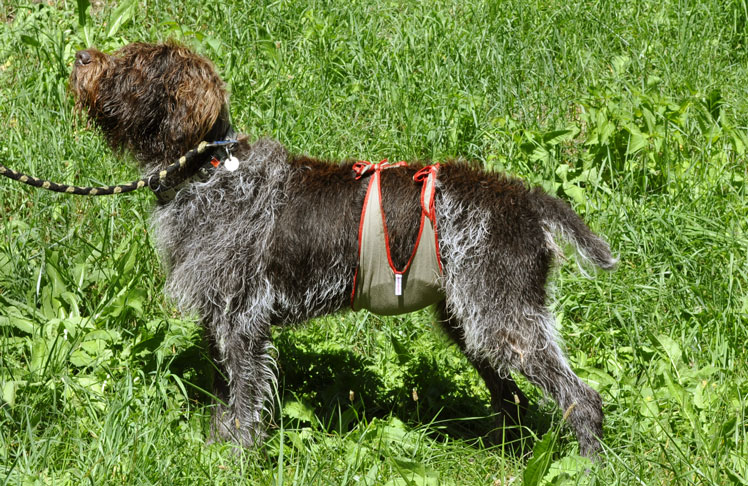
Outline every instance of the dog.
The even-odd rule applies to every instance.
[[[112,148],[131,152],[144,174],[158,172],[204,140],[217,141],[236,138],[230,149],[207,149],[205,156],[220,165],[198,179],[190,179],[154,208],[151,220],[156,242],[167,269],[166,291],[182,311],[199,313],[220,372],[214,379],[215,405],[211,428],[212,439],[233,441],[248,448],[263,439],[263,414],[272,395],[275,377],[271,353],[271,326],[301,322],[349,308],[360,259],[359,235],[369,178],[378,176],[392,268],[406,267],[420,236],[418,217],[429,209],[422,205],[423,186],[413,177],[432,165],[416,162],[382,170],[387,164],[364,166],[352,160],[333,163],[290,153],[278,142],[265,138],[253,141],[232,131],[225,86],[211,61],[172,41],[164,44],[133,43],[109,55],[92,48],[77,52],[69,82],[77,107],[101,130]],[[516,370],[556,401],[578,439],[581,454],[594,457],[601,449],[603,415],[601,397],[572,371],[561,350],[554,317],[547,308],[547,282],[554,260],[563,255],[554,237],[570,242],[581,259],[605,270],[613,269],[617,262],[605,240],[594,234],[566,203],[513,177],[486,171],[468,162],[452,161],[440,165],[435,173],[432,205],[440,269],[436,307],[438,322],[478,371],[491,393],[492,407],[510,416],[528,403],[509,373]]]

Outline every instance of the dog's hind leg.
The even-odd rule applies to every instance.
[[[464,331],[458,319],[448,312],[445,302],[441,301],[436,308],[438,322],[444,331],[459,347],[484,381],[491,395],[491,406],[494,412],[500,415],[504,420],[504,424],[512,426],[518,426],[527,410],[528,404],[528,399],[510,376],[502,377],[494,366],[484,357],[476,357],[466,351]]]
[[[601,447],[603,415],[601,397],[597,392],[585,384],[570,368],[556,339],[555,332],[555,320],[544,307],[524,312],[520,316],[513,317],[522,321],[514,329],[520,331],[524,329],[525,333],[518,332],[514,337],[509,331],[502,351],[508,365],[518,370],[531,382],[553,398],[562,411],[564,418],[574,431],[580,446],[580,453],[585,456],[594,457]]]
[[[514,299],[512,294],[506,294],[501,298],[493,299],[488,306],[481,306],[481,299],[476,299],[469,318],[450,319],[452,329],[458,328],[463,334],[456,333],[458,338],[462,337],[467,355],[479,370],[499,370],[480,373],[488,383],[496,382],[510,370],[516,370],[555,401],[577,437],[582,455],[593,456],[600,450],[603,416],[601,399],[598,393],[589,387],[572,371],[565,358],[556,337],[555,320],[544,306]],[[503,390],[497,387],[500,398]]]

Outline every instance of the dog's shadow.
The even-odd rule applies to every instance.
[[[522,426],[502,424],[500,415],[493,413],[487,393],[476,388],[476,380],[458,379],[453,370],[439,364],[434,357],[421,354],[410,355],[400,368],[401,375],[398,380],[387,380],[371,359],[347,347],[323,345],[288,331],[281,331],[274,338],[280,405],[276,404],[271,423],[279,424],[285,405],[292,402],[301,402],[305,410],[313,411],[315,423],[329,432],[346,433],[363,419],[395,417],[411,427],[426,426],[428,435],[438,440],[456,438],[485,447],[502,446],[505,451],[521,456],[531,450],[534,436],[541,437],[551,426],[551,420],[537,405],[531,404],[524,414]],[[210,407],[214,397],[209,393],[214,367],[207,352],[207,343],[203,342],[186,350],[171,362],[170,368],[193,384],[193,399]],[[284,417],[287,423],[297,421],[301,427],[308,424],[296,417]],[[474,373],[466,359],[461,373]],[[539,396],[535,391],[527,394]]]
[[[293,333],[282,332],[273,340],[278,352],[279,392],[282,402],[299,401],[312,410],[319,423],[327,429],[344,433],[356,423],[353,417],[384,418],[392,415],[412,427],[428,425],[428,434],[437,439],[457,438],[486,446],[504,445],[507,450],[522,455],[532,448],[532,437],[527,428],[540,436],[551,427],[551,421],[534,405],[530,405],[523,418],[525,428],[514,425],[503,426],[502,417],[492,412],[487,394],[476,390],[473,381],[459,379],[448,369],[440,365],[434,357],[416,354],[401,365],[402,375],[396,384],[389,383],[371,360],[349,348],[320,346],[301,340]],[[465,359],[464,373],[474,372]]]

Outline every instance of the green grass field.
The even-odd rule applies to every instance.
[[[293,150],[328,159],[442,159],[459,156],[477,160],[488,169],[513,173],[569,201],[595,231],[605,235],[622,262],[616,272],[585,278],[572,260],[556,271],[554,307],[572,368],[603,396],[605,415],[604,463],[592,465],[578,455],[578,446],[557,409],[526,382],[519,381],[534,403],[521,430],[495,430],[486,390],[465,359],[435,328],[429,310],[389,319],[363,313],[330,316],[303,327],[275,331],[279,377],[276,409],[265,445],[239,454],[226,444],[206,444],[210,410],[207,379],[211,369],[194,316],[181,316],[161,294],[164,276],[148,232],[149,193],[93,199],[52,194],[0,179],[0,485],[135,484],[366,485],[748,485],[748,204],[746,193],[748,130],[748,5],[745,0],[655,1],[343,1],[209,2],[125,1],[114,3],[0,1],[0,162],[15,169],[66,183],[95,186],[134,180],[134,166],[110,149],[75,111],[66,86],[75,50],[93,45],[108,51],[133,41],[180,40],[213,59],[232,92],[232,112],[236,128],[253,136],[274,136]]]

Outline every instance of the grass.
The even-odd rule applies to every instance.
[[[606,464],[591,466],[577,455],[577,444],[554,407],[523,382],[534,403],[520,442],[495,440],[487,393],[466,360],[433,328],[429,311],[387,319],[364,313],[330,316],[302,328],[276,330],[279,376],[278,405],[265,446],[238,455],[226,444],[205,445],[210,408],[205,379],[211,369],[193,316],[180,316],[160,294],[164,277],[148,233],[149,193],[92,200],[61,196],[0,181],[0,463],[0,484],[359,484],[376,485],[497,484],[748,484],[747,370],[748,312],[748,207],[745,188],[748,115],[748,13],[744,0],[692,2],[403,1],[383,2],[125,2],[81,10],[88,2],[24,3],[0,1],[0,163],[61,182],[95,185],[132,180],[137,174],[74,114],[66,83],[75,50],[93,44],[108,51],[132,41],[178,39],[212,58],[231,89],[234,124],[246,133],[276,137],[293,150],[327,158],[403,159],[469,157],[491,169],[511,172],[571,202],[594,229],[606,235],[622,262],[617,272],[585,279],[571,263],[561,267],[555,279],[557,311],[571,366],[604,397]]]

